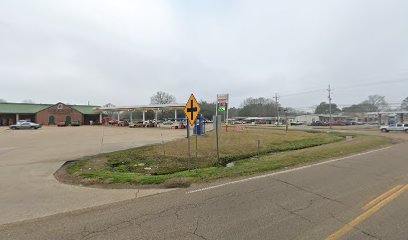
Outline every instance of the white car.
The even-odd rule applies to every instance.
[[[9,126],[11,127],[9,128],[15,130],[20,129],[37,129],[41,128],[41,125],[39,124],[34,123],[25,121],[26,122],[22,122],[21,121],[17,122],[17,124]]]
[[[403,131],[407,133],[408,133],[408,124],[404,124],[398,123],[400,124],[390,125],[382,126],[380,127],[380,131],[384,132],[395,131]]]

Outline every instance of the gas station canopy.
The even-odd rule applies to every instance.
[[[162,110],[183,110],[185,106],[185,104],[181,104],[175,103],[173,104],[162,104],[142,105],[125,106],[109,107],[100,107],[94,108],[95,111],[104,112],[112,112],[131,111],[135,111]]]

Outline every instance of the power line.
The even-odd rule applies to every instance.
[[[392,83],[407,82],[408,82],[408,78],[404,78],[402,79],[398,79],[387,81],[380,81],[368,83],[362,83],[358,84],[350,85],[344,87],[336,88],[336,90],[341,90],[353,88],[360,87],[367,87],[375,85],[379,85]]]
[[[306,91],[295,93],[285,95],[281,95],[281,97],[285,98],[288,97],[302,95],[311,93],[324,91],[327,89],[316,89],[314,90]]]
[[[400,79],[397,79],[388,81],[384,80],[385,81],[370,82],[355,84],[345,86],[341,87],[342,86],[332,89],[333,90],[343,90],[360,87],[367,87],[379,85],[394,83],[404,82],[408,82],[408,78],[404,78]],[[312,90],[297,92],[284,95],[281,95],[282,99],[283,98],[302,95],[312,93],[318,92],[327,91],[327,89],[325,89],[319,88],[321,89],[316,89]]]

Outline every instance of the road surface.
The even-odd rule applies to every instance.
[[[136,189],[105,189],[87,188],[59,183],[53,176],[54,172],[66,161],[103,152],[115,151],[155,143],[185,136],[186,132],[163,128],[151,129],[134,129],[119,127],[82,126],[61,128],[53,127],[44,127],[38,130],[10,130],[4,127],[0,128],[0,224],[41,217],[58,213],[136,198]],[[156,193],[160,190],[143,190],[138,192],[138,196]]]
[[[227,181],[192,187],[132,200],[55,215],[37,219],[0,226],[0,239],[160,239],[382,239],[407,239],[408,233],[408,184],[408,143],[404,142],[384,149],[324,163],[287,171],[234,181]]]

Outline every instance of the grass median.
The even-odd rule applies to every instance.
[[[345,136],[339,133],[330,133],[295,131],[286,132],[278,129],[264,129],[248,128],[246,129],[231,129],[227,134],[224,130],[220,135],[220,161],[217,160],[215,134],[211,132],[204,136],[198,138],[198,151],[199,173],[187,169],[194,167],[195,155],[195,138],[191,138],[191,149],[192,157],[190,163],[188,159],[187,139],[182,139],[160,144],[93,156],[76,162],[68,167],[69,174],[81,179],[82,184],[106,184],[117,183],[140,184],[166,184],[170,186],[180,186],[187,183],[207,181],[220,178],[244,176],[293,166],[351,154],[368,150],[391,143],[388,139],[378,136],[372,136],[354,135],[352,141],[346,141]],[[234,161],[234,167],[228,168],[224,165]],[[259,151],[260,155],[258,159],[258,139],[260,143]]]

